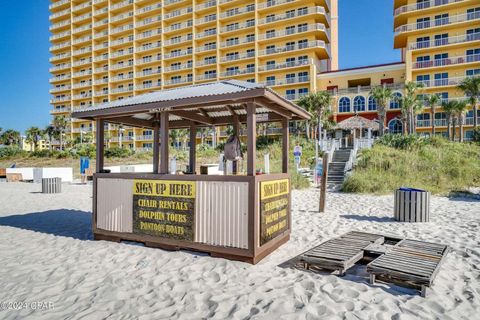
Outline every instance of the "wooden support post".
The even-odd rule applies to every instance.
[[[160,113],[160,120],[161,142],[160,149],[161,153],[160,166],[160,174],[168,174],[169,164],[169,117],[168,112],[164,111]]]
[[[289,159],[289,121],[287,118],[283,118],[285,119],[282,119],[282,173],[288,173]]]
[[[153,172],[154,174],[158,174],[159,170],[159,159],[160,135],[159,137],[160,129],[160,122],[157,115],[156,114],[156,119],[153,124],[153,136],[154,134],[153,142],[154,140],[153,147]]]
[[[234,119],[233,126],[234,135],[240,140],[239,129],[240,125],[238,117],[235,112],[233,115],[233,121]],[[234,175],[238,173],[238,160],[234,160],[232,163],[232,172]],[[226,173],[226,170],[225,171]]]
[[[248,155],[247,164],[247,176],[255,176],[256,150],[256,108],[255,103],[251,102],[247,104],[247,151]]]
[[[190,127],[190,140],[189,161],[189,172],[193,174],[197,173],[196,172],[196,138],[197,128],[195,124],[196,123],[192,123]]]
[[[98,173],[102,171],[104,167],[104,120],[102,119],[96,119],[96,172]]]
[[[320,190],[319,207],[319,212],[323,213],[324,211],[325,213],[326,193],[328,180],[329,157],[328,153],[324,153],[323,158],[323,163],[322,161],[323,166],[323,170],[321,184]]]

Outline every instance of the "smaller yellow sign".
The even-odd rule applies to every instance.
[[[287,179],[283,179],[281,180],[267,181],[261,182],[260,187],[261,185],[260,196],[260,200],[270,199],[271,198],[287,194],[289,193],[289,180]]]
[[[133,195],[156,196],[168,197],[181,198],[195,198],[195,182],[187,181],[180,181],[158,180],[134,180],[133,189]]]

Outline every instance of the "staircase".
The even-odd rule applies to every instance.
[[[345,166],[348,161],[350,157],[350,154],[352,150],[351,148],[342,148],[334,152],[332,161],[329,165],[328,176],[328,188],[331,190],[338,190],[344,182],[345,174],[344,169],[345,171]]]

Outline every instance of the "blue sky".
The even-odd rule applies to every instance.
[[[49,41],[48,0],[24,0],[2,1],[0,15],[0,127],[4,129],[11,128],[22,131],[31,126],[45,127],[50,122],[49,87]],[[393,0],[339,0],[339,54],[340,68],[347,68],[375,64],[394,62],[400,60],[400,52],[393,49],[392,14]]]

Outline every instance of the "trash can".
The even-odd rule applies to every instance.
[[[61,188],[62,182],[61,178],[57,177],[55,178],[42,178],[42,193],[61,193]]]
[[[394,216],[395,220],[405,222],[428,222],[430,218],[430,199],[431,195],[430,192],[423,190],[411,188],[405,188],[396,189],[394,199]]]

